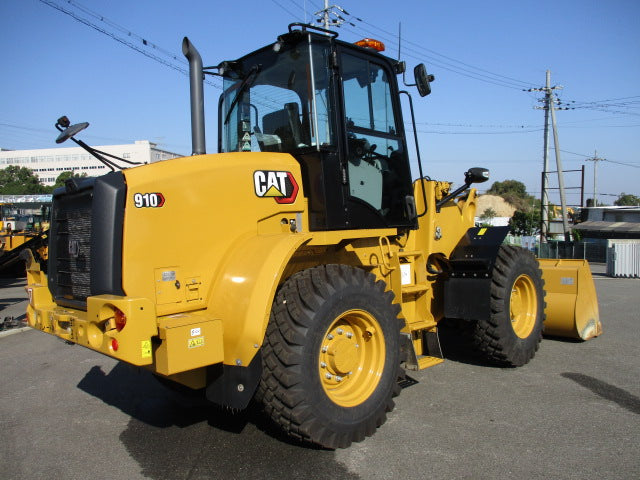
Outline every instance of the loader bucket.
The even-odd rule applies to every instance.
[[[595,286],[587,260],[547,259],[538,259],[545,284],[546,296],[546,319],[544,325],[544,335],[567,337],[587,340],[602,334],[602,326],[600,320]]]

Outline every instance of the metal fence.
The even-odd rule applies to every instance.
[[[607,275],[617,277],[640,278],[640,240],[619,240],[617,241],[610,241],[607,251]]]
[[[31,194],[29,195],[0,195],[0,203],[52,203],[52,195],[46,194]]]
[[[546,243],[542,243],[537,246],[537,257],[542,258],[569,259],[585,259],[591,262],[605,263],[607,256],[607,247],[606,242],[577,242],[555,241],[551,241]]]

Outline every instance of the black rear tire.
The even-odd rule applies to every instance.
[[[386,421],[386,414],[394,408],[392,397],[399,393],[397,380],[400,369],[399,353],[401,321],[398,317],[400,306],[392,303],[394,297],[382,281],[377,281],[374,275],[357,268],[343,265],[323,265],[296,273],[281,286],[275,298],[263,347],[263,373],[256,397],[272,420],[289,435],[304,442],[309,442],[328,448],[344,448],[373,434]]]
[[[531,252],[519,247],[502,245],[499,250],[492,274],[491,295],[491,314],[489,318],[477,321],[474,329],[473,340],[477,350],[490,362],[503,366],[514,367],[524,365],[534,357],[542,337],[545,304],[544,299],[545,294],[541,271],[537,261]]]

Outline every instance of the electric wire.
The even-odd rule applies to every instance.
[[[130,37],[136,39],[145,47],[149,47],[170,59],[166,60],[129,41],[124,39],[50,0],[39,1],[106,35],[122,44],[147,57],[179,72],[184,75],[189,76],[187,68],[182,66],[187,64],[186,60],[169,52],[150,41],[74,0],[67,0],[67,4],[71,5],[86,14]],[[499,74],[468,64],[426,48],[414,42],[403,39],[403,43],[416,46],[423,50],[473,69],[500,78],[480,77],[472,70],[462,68],[450,63],[442,64],[440,60],[435,62],[436,66],[473,79],[509,88],[520,89],[516,84],[531,85],[530,83]],[[640,103],[636,101],[624,103],[606,104],[604,102],[617,102],[639,98],[639,95],[619,98],[585,102],[565,102],[576,108],[587,108],[600,110],[609,113],[615,113],[639,115],[633,112],[620,111],[612,112],[601,107],[608,106],[626,106],[630,103]],[[466,134],[516,134],[536,132],[542,130],[533,126],[517,126],[518,130],[495,132],[468,132],[427,131],[421,130],[420,133],[451,134],[457,135]],[[345,15],[384,33],[387,41],[398,44],[392,33],[358,17],[352,16],[347,11],[341,10]],[[411,47],[405,47],[410,53],[404,53],[409,57],[420,60],[421,51]],[[298,20],[300,17],[276,0],[271,1]],[[425,125],[448,126],[466,128],[472,126],[453,124],[449,125],[424,123]],[[206,78],[204,82],[222,90],[221,85]],[[287,0],[293,5],[300,9],[306,14],[306,9],[298,4],[293,0]],[[485,128],[507,128],[502,126],[484,126],[480,125],[474,127]],[[273,99],[264,97],[263,102],[273,103]],[[367,35],[371,34],[363,28],[356,27]],[[361,34],[349,29],[345,29],[356,35]],[[505,79],[510,84],[502,83],[501,78]],[[176,65],[172,62],[177,62],[182,65]]]
[[[405,51],[410,51],[404,56],[421,61],[426,58],[436,67],[476,80],[507,88],[520,90],[525,86],[531,86],[535,84],[495,73],[469,64],[427,48],[415,42],[407,40],[402,40]],[[373,33],[365,28],[359,26],[352,22],[346,22],[362,32],[355,31],[346,27],[342,24],[333,25],[357,36],[364,35],[368,37],[376,36],[392,45],[398,46],[398,42],[394,34],[363,19],[352,15],[340,8],[341,13],[354,20],[382,32],[382,35]],[[271,1],[298,20],[300,18],[276,0]],[[347,20],[337,14],[342,23]],[[296,5],[300,8],[304,10],[302,6]]]
[[[147,57],[172,69],[186,76],[190,76],[187,68],[175,64],[171,61],[163,59],[158,55],[152,53],[130,41],[127,40],[79,15],[75,12],[67,9],[51,0],[38,0],[42,3],[69,16],[76,21],[81,23],[109,37],[127,47]],[[156,45],[131,32],[125,29],[125,31],[141,41],[143,46]],[[222,88],[220,84],[209,79],[205,79],[204,82],[219,89]],[[106,23],[107,19],[92,11],[90,15],[95,17],[99,17],[101,21]],[[162,53],[169,56],[172,59],[178,59],[178,57],[163,50],[156,48]],[[67,0],[68,4],[75,6],[78,3],[71,0]],[[121,31],[124,28],[118,26]],[[117,24],[111,22],[112,26]]]

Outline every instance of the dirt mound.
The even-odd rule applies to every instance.
[[[478,197],[476,215],[481,216],[487,208],[492,208],[496,213],[496,217],[512,217],[516,209],[509,203],[505,201],[502,197],[494,195],[489,195],[485,194]]]

